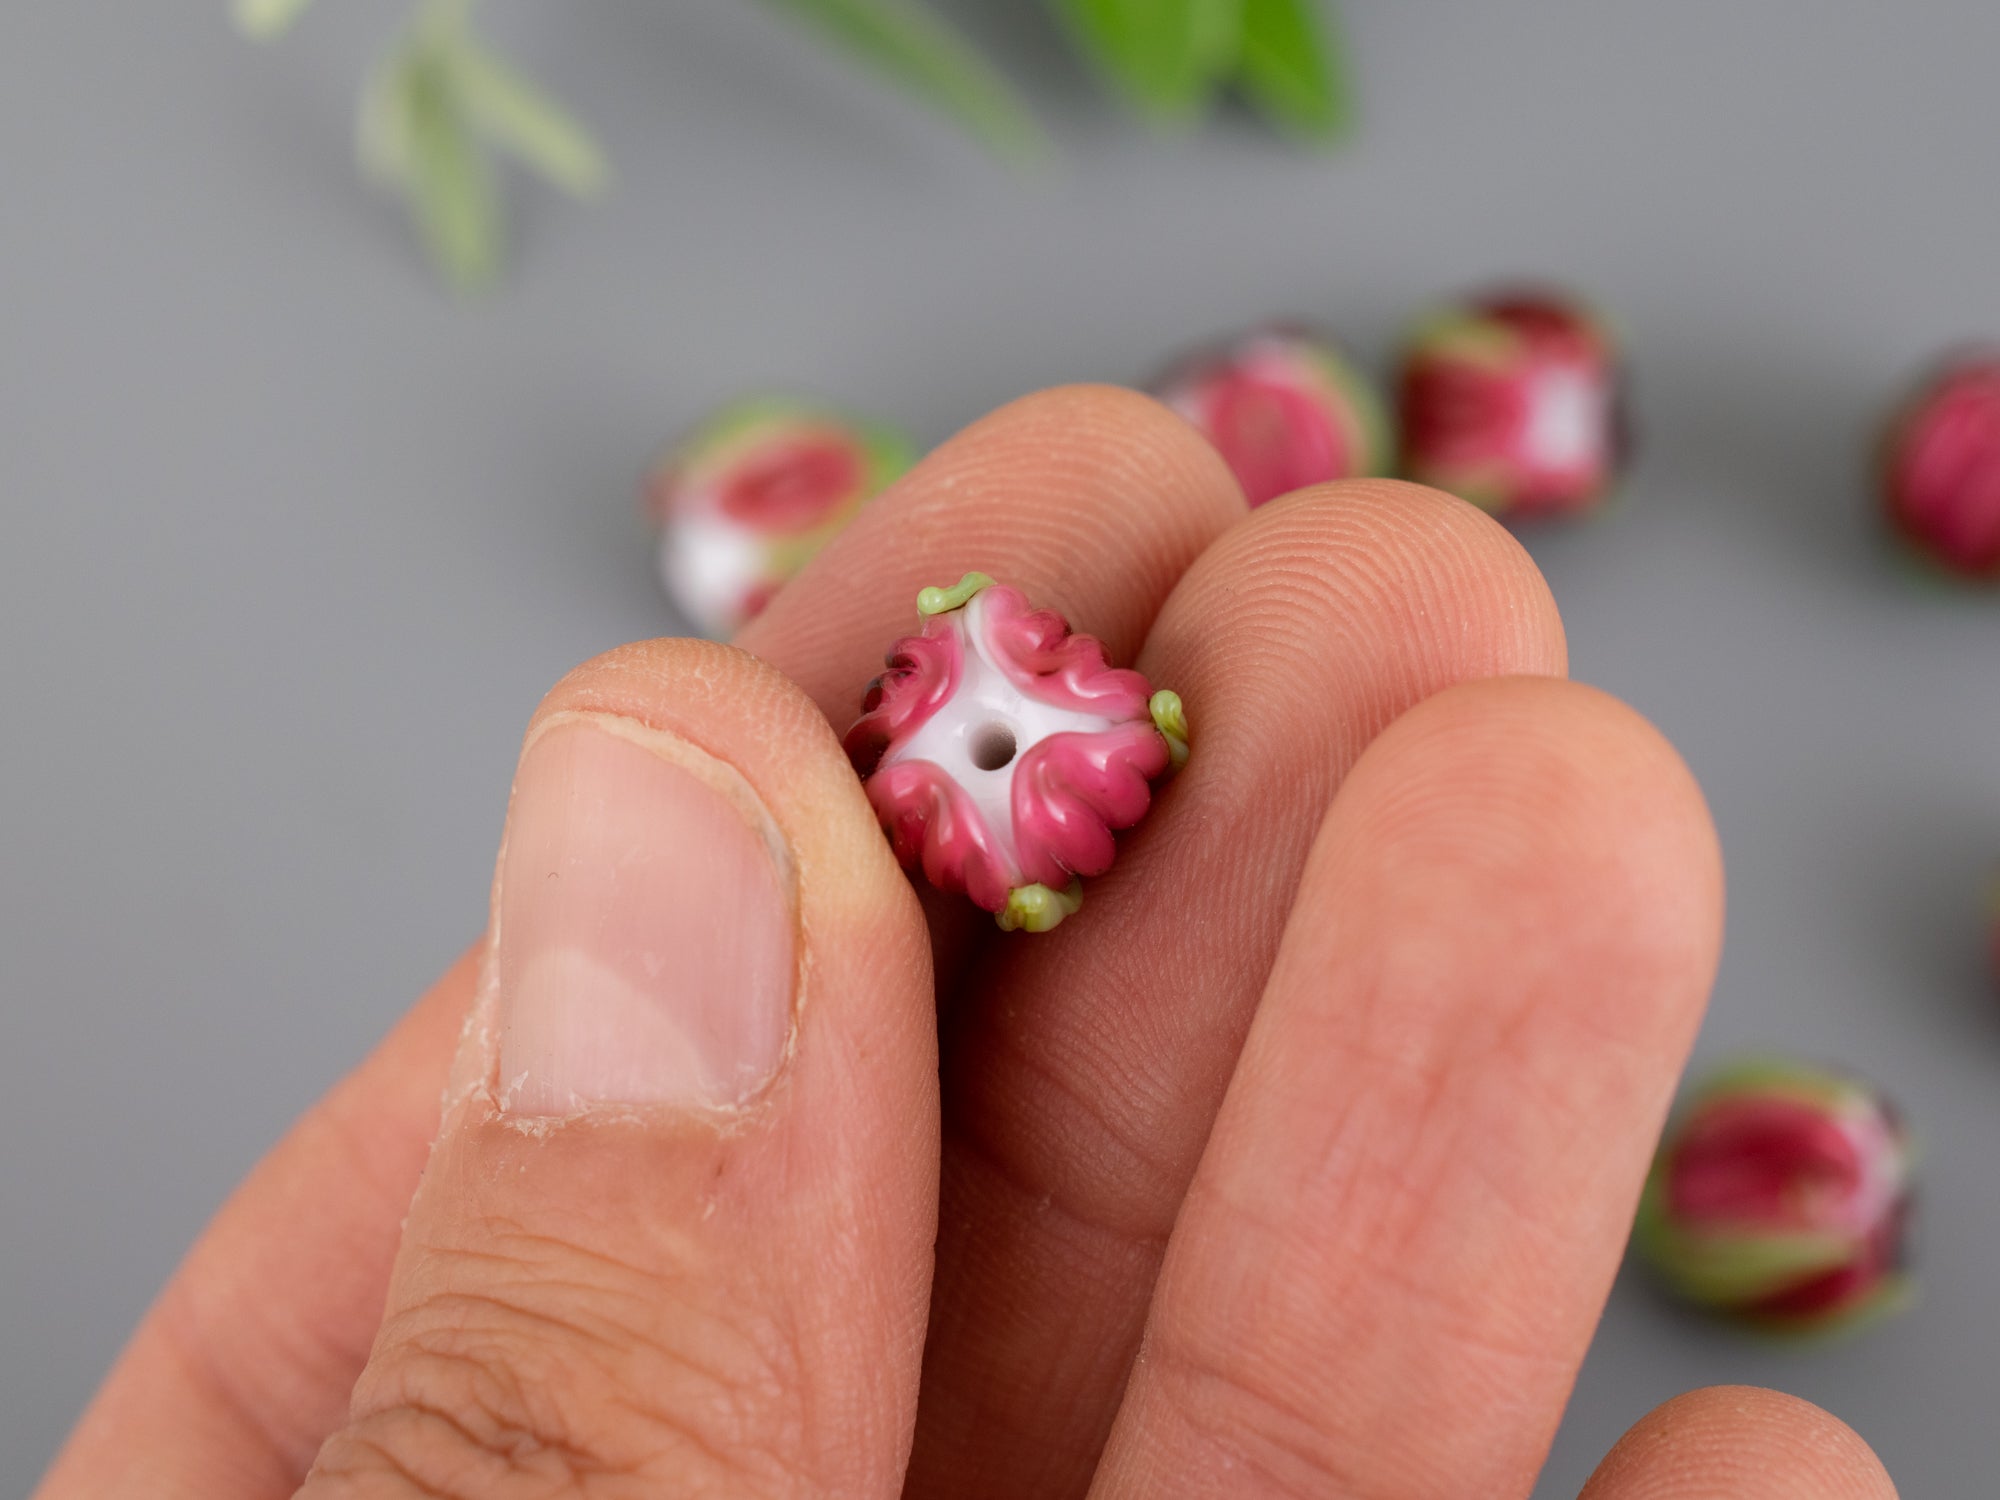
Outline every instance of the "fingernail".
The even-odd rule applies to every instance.
[[[603,1104],[664,1104],[714,1109],[743,1103],[775,1074],[789,1046],[794,1007],[795,942],[790,859],[774,821],[741,773],[679,738],[624,718],[572,713],[547,722],[527,748],[517,773],[498,879],[495,973],[500,1030],[499,1096],[502,1109],[520,1115],[562,1116]]]

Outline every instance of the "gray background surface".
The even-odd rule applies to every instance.
[[[1289,154],[1243,119],[1164,142],[1112,114],[1023,0],[955,7],[1026,76],[1068,147],[1061,170],[1019,179],[737,0],[606,0],[580,7],[493,5],[494,34],[598,128],[621,173],[613,196],[591,211],[517,191],[513,272],[487,303],[455,306],[421,270],[393,205],[365,193],[350,170],[348,117],[359,74],[398,11],[383,0],[326,0],[282,47],[259,53],[231,37],[222,0],[0,7],[0,1384],[0,1493],[25,1492],[183,1245],[280,1128],[361,1052],[477,929],[517,735],[539,692],[569,664],[627,638],[669,632],[631,492],[653,445],[722,396],[773,382],[837,393],[933,439],[1023,389],[1072,378],[1136,379],[1185,340],[1280,312],[1324,318],[1377,360],[1419,302],[1497,272],[1544,272],[1592,289],[1620,318],[1635,349],[1645,453],[1627,500],[1599,525],[1529,536],[1568,618],[1577,675],[1633,699],[1679,742],[1711,794],[1732,867],[1732,934],[1703,1053],[1765,1043],[1861,1063],[1906,1100],[1928,1144],[1923,1303],[1907,1317],[1828,1350],[1774,1350],[1674,1314],[1629,1276],[1615,1295],[1541,1491],[1569,1495],[1616,1433],[1662,1397],[1703,1381],[1769,1382],[1822,1401],[1872,1438],[1911,1496],[1990,1496],[1999,1467],[2000,1012],[1980,972],[1977,882],[2000,853],[2000,616],[1990,604],[1912,588],[1876,546],[1860,477],[1867,424],[1897,384],[1939,344],[2000,329],[2000,9],[1982,3],[1347,0],[1367,111],[1360,143],[1330,160]]]

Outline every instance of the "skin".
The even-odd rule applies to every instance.
[[[1506,531],[1440,493],[1375,480],[1316,488],[1247,513],[1227,471],[1188,426],[1139,395],[1087,387],[1027,397],[953,438],[861,516],[730,648],[677,640],[624,647],[569,674],[536,713],[611,713],[690,737],[749,781],[797,853],[811,991],[779,1077],[737,1113],[627,1107],[524,1133],[463,1100],[438,1117],[483,950],[462,957],[368,1060],[297,1124],[224,1207],[151,1310],[39,1491],[40,1500],[416,1500],[642,1496],[1503,1497],[1528,1494],[1614,1274],[1646,1165],[1710,986],[1721,934],[1721,862],[1703,798],[1671,747],[1629,708],[1564,678],[1564,634],[1544,583]],[[1186,698],[1196,751],[1075,919],[1045,937],[1004,936],[962,902],[917,895],[890,859],[835,740],[920,588],[978,567],[1017,585]],[[1884,1500],[1896,1492],[1865,1443],[1826,1412],[1769,1391],[1691,1392],[1640,1420],[1588,1483],[1585,1500]]]

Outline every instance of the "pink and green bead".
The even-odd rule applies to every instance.
[[[1402,474],[1413,480],[1446,490],[1501,517],[1575,516],[1592,510],[1612,491],[1628,454],[1617,344],[1600,318],[1578,302],[1548,291],[1512,291],[1491,294],[1436,312],[1418,324],[1407,343],[1398,386]]]
[[[1369,382],[1353,367],[1333,341],[1291,326],[1260,329],[1181,361],[1155,384],[1156,394],[1204,434],[1228,464],[1253,507],[1309,484],[1381,473],[1388,460],[1389,442],[1381,404]]]
[[[1996,985],[2000,985],[2000,876],[1996,876],[1989,885],[1987,895],[1987,937],[1990,972]]]
[[[1932,565],[1963,581],[1988,584],[2000,583],[2000,349],[1967,351],[1950,359],[1917,386],[1893,416],[1883,440],[1880,461],[1881,493],[1888,520],[1905,542]]]
[[[1714,1077],[1690,1098],[1668,1130],[1644,1190],[1633,1241],[1670,1287],[1685,1299],[1769,1332],[1806,1334],[1846,1327],[1899,1306],[1908,1294],[1905,1248],[1912,1186],[1912,1145],[1900,1116],[1876,1089],[1846,1075],[1784,1061],[1741,1064]]]
[[[1076,632],[1054,611],[1034,609],[1020,592],[975,571],[953,586],[925,588],[917,598],[922,632],[896,642],[884,673],[867,687],[861,716],[845,735],[844,745],[899,859],[941,889],[964,893],[1006,930],[1048,931],[1080,908],[1083,879],[1108,870],[1115,856],[1115,832],[1137,825],[1150,807],[1152,782],[1186,760],[1189,728],[1177,694],[1153,690],[1141,673],[1111,667],[1099,640]]]
[[[658,562],[663,585],[676,608],[704,633],[727,637],[761,610],[771,597],[843,528],[868,501],[907,471],[917,455],[908,440],[892,430],[819,404],[768,395],[738,401],[709,419],[675,445],[647,476],[645,506],[659,529]]]

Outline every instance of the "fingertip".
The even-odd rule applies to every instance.
[[[1213,656],[1219,670],[1234,670],[1231,655],[1202,649],[1210,640],[1237,641],[1250,650],[1265,642],[1295,654],[1300,671],[1319,665],[1353,678],[1359,670],[1340,656],[1345,642],[1394,645],[1396,672],[1382,677],[1381,703],[1400,708],[1458,679],[1510,673],[1565,674],[1568,650],[1560,613],[1541,571],[1517,540],[1489,516],[1443,492],[1394,479],[1356,479],[1308,487],[1259,507],[1211,547],[1184,580],[1147,645],[1149,659]],[[1310,628],[1310,637],[1287,632]]]
[[[497,871],[485,971],[445,1126],[406,1221],[383,1324],[343,1429],[322,1449],[311,1494],[352,1494],[387,1472],[484,1476],[451,1484],[497,1494],[523,1478],[522,1454],[554,1454],[554,1467],[744,1493],[747,1466],[777,1465],[830,1491],[875,1493],[912,1411],[936,1217],[937,1102],[934,1009],[923,917],[825,717],[775,669],[738,649],[689,639],[622,646],[566,674],[535,710],[515,778]]]
[[[1335,502],[1428,518],[1442,524],[1466,527],[1471,533],[1495,533],[1519,546],[1517,539],[1489,513],[1437,487],[1391,476],[1366,476],[1314,483],[1268,503],[1276,507]]]
[[[1381,757],[1405,758],[1419,745],[1457,773],[1513,777],[1526,790],[1543,781],[1586,799],[1572,802],[1552,794],[1545,799],[1551,811],[1583,825],[1613,813],[1621,824],[1660,825],[1688,834],[1691,846],[1713,853],[1713,831],[1705,797],[1682,756],[1657,726],[1625,701],[1595,686],[1554,676],[1514,675],[1457,683],[1416,706],[1383,736]]]
[[[1705,797],[1687,764],[1661,732],[1628,704],[1594,687],[1554,677],[1508,677],[1461,683],[1417,705],[1369,748],[1350,783],[1361,792],[1372,837],[1399,859],[1484,859],[1491,879],[1506,879],[1507,908],[1524,914],[1567,912],[1573,923],[1542,925],[1548,940],[1574,946],[1577,927],[1616,935],[1622,961],[1698,978],[1702,996],[1718,962],[1723,922],[1723,871],[1720,845]],[[1631,993],[1689,1006],[1690,986],[1618,985],[1595,991],[1587,968],[1572,993],[1580,1006]],[[1534,942],[1534,929],[1525,925],[1516,940]]]
[[[546,719],[565,712],[616,712],[663,729],[675,729],[693,720],[739,725],[780,735],[796,731],[810,737],[831,737],[831,729],[812,710],[811,700],[776,668],[740,647],[698,638],[670,637],[629,642],[599,654],[568,670],[541,699],[530,721],[529,738]],[[711,708],[710,700],[727,701],[732,711],[725,716],[685,711],[683,705],[693,702]]]
[[[663,638],[626,643],[569,670],[544,696],[530,720],[524,743],[531,744],[553,723],[572,715],[606,715],[673,736],[734,769],[756,792],[795,847],[812,851],[824,900],[876,907],[885,902],[897,908],[894,926],[917,910],[914,894],[897,866],[828,719],[805,692],[776,667],[740,647],[694,638]]]
[[[1218,451],[1190,423],[1154,396],[1133,388],[1108,383],[1078,382],[1041,389],[1010,401],[962,431],[961,438],[981,437],[997,431],[1009,442],[1038,440],[1060,455],[1075,453],[1094,458],[1107,447],[1137,466],[1183,476],[1216,514],[1234,517],[1248,509],[1237,483]]]
[[[1018,398],[966,428],[934,454],[937,472],[910,486],[941,498],[974,485],[998,500],[997,516],[1007,524],[1038,534],[1042,555],[1060,558],[1086,547],[1099,551],[1133,577],[1090,581],[1100,595],[1144,591],[1155,607],[1205,547],[1248,512],[1240,487],[1218,452],[1184,419],[1149,394],[1111,384],[1073,384],[1043,389]],[[1085,589],[1072,594],[1059,576],[1048,585],[1046,601],[1104,638],[1118,655],[1136,651],[1145,620],[1128,636],[1117,619],[1093,621],[1106,601]],[[977,531],[981,518],[963,516],[963,501],[940,500]]]
[[[1774,1390],[1747,1386],[1718,1386],[1691,1391],[1670,1400],[1643,1417],[1619,1440],[1586,1484],[1579,1500],[1895,1500],[1896,1488],[1871,1446],[1846,1423],[1812,1403]]]
[[[1332,508],[1371,518],[1389,530],[1389,539],[1444,538],[1450,546],[1474,548],[1509,569],[1540,583],[1541,573],[1518,538],[1490,513],[1436,487],[1389,476],[1367,476],[1319,483],[1297,490],[1262,507],[1278,515],[1295,508],[1311,511]]]

